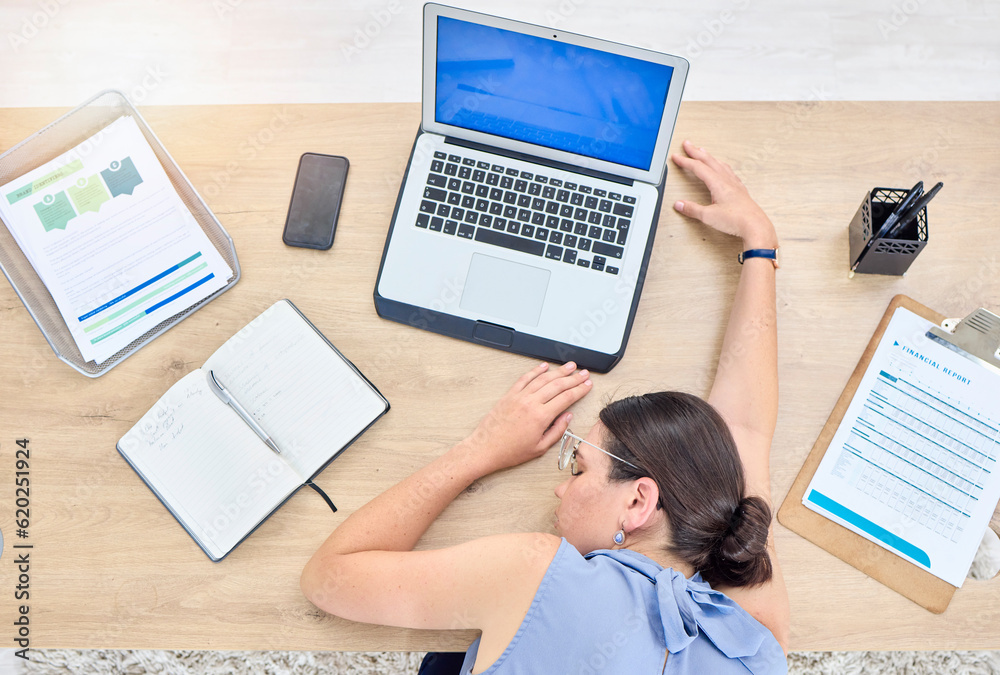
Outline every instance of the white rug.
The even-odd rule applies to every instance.
[[[304,675],[415,675],[424,653],[252,652],[184,651],[43,650],[30,652],[34,660],[23,669],[25,673],[49,675]],[[794,675],[876,675],[880,674],[931,675],[949,674],[962,675],[1000,675],[1000,652],[939,651],[935,652],[834,652],[792,653],[789,658],[789,672]],[[5,671],[0,663],[3,675],[17,671]]]
[[[390,652],[386,653],[332,652],[261,652],[239,651],[77,650],[41,650],[32,654],[34,661],[24,669],[25,674],[62,675],[293,675],[367,675],[398,674],[415,675],[424,653]]]

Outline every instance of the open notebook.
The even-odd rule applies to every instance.
[[[120,453],[213,561],[221,560],[301,487],[312,479],[390,408],[387,399],[287,300],[278,301],[220,347],[203,365],[174,384],[117,444]],[[276,453],[210,386],[211,372],[267,433],[281,453]]]

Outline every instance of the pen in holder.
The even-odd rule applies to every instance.
[[[849,226],[850,257],[849,261],[850,277],[857,273],[896,275],[903,275],[928,241],[927,207],[922,208],[913,219],[892,237],[886,236],[872,240],[895,208],[907,195],[907,189],[877,188],[867,194]]]

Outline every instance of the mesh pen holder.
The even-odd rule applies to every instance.
[[[892,275],[903,275],[928,241],[927,211],[926,207],[893,238],[884,237],[875,241],[865,250],[868,243],[895,208],[907,195],[907,189],[877,188],[867,194],[850,224],[849,229],[850,254],[849,265],[851,278],[856,273]]]

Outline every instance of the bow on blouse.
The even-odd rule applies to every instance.
[[[654,579],[666,646],[670,652],[678,652],[687,647],[702,631],[728,658],[739,658],[754,655],[759,651],[764,638],[760,624],[734,606],[729,598],[700,581],[700,574],[690,581],[671,567],[656,574]],[[699,583],[691,583],[696,579]]]
[[[771,657],[780,658],[785,668],[784,654],[775,643],[776,650],[767,648],[762,651],[764,640],[771,635],[764,626],[758,622],[723,593],[713,589],[696,574],[689,580],[672,568],[663,568],[646,557],[626,549],[599,551],[642,574],[655,584],[664,641],[668,651],[677,654],[690,645],[701,632],[722,652],[729,658],[738,659],[753,673],[769,673],[775,671],[775,666],[783,670]]]

